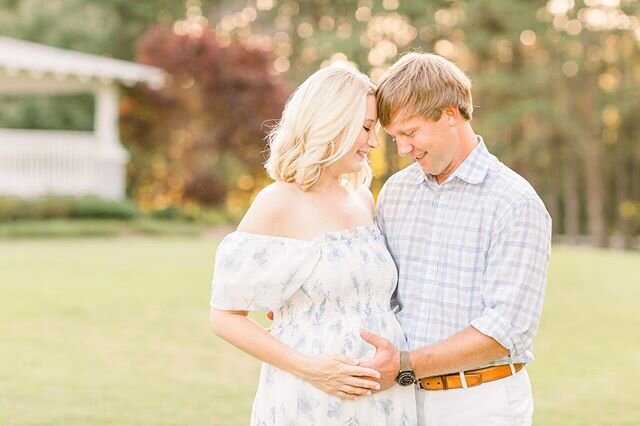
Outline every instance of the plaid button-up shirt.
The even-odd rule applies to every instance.
[[[382,188],[378,200],[376,219],[398,268],[399,276],[396,298],[401,308],[398,317],[412,350],[447,338],[470,325],[482,333],[493,338],[510,351],[512,363],[533,361],[532,345],[538,328],[543,302],[550,251],[551,233],[551,219],[542,202],[530,184],[488,152],[482,139],[478,137],[479,142],[476,148],[444,183],[438,185],[434,178],[425,174],[416,163],[393,175]],[[495,365],[510,362],[507,357],[488,364]]]

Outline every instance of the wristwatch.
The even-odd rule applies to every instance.
[[[395,379],[396,383],[401,386],[408,386],[412,385],[416,383],[416,377],[414,372],[411,367],[410,362],[409,352],[401,351],[400,354],[400,370],[398,374]]]

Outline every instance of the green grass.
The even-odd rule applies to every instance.
[[[112,236],[110,237],[133,235],[160,236],[193,236],[200,235],[205,225],[175,220],[167,220],[148,218],[137,218],[129,220],[107,219],[55,219],[33,220],[23,220],[12,222],[0,222],[0,239],[48,238],[93,237],[99,236],[103,237]]]
[[[259,364],[213,337],[208,327],[209,286],[215,241],[200,239],[162,239],[128,238],[120,239],[15,241],[0,243],[1,274],[0,289],[0,425],[245,425]]]
[[[107,239],[55,239],[0,241],[0,425],[247,425],[259,367],[257,362],[213,336],[208,327],[209,284],[216,241],[197,238],[156,238],[132,237]],[[625,253],[555,247],[541,328],[535,349],[537,360],[528,367],[533,382],[536,405],[535,425],[633,425],[640,417],[640,367],[640,316],[637,311],[640,294],[640,253]]]
[[[542,322],[535,348],[536,361],[527,368],[532,379],[536,406],[535,425],[637,425],[640,418],[640,274],[640,252],[629,253],[589,249],[557,248],[553,252]]]

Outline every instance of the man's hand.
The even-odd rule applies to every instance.
[[[384,338],[363,329],[361,329],[360,334],[361,338],[376,348],[376,353],[373,359],[367,361],[363,360],[360,361],[360,366],[375,369],[381,373],[381,377],[379,380],[381,386],[379,390],[384,390],[389,388],[395,384],[395,379],[399,372],[400,366],[400,352],[390,341]]]

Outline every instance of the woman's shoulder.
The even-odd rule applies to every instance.
[[[291,215],[295,208],[298,195],[300,190],[293,184],[277,181],[264,188],[257,194],[255,198],[238,227],[238,231],[249,233],[261,234],[278,236],[283,234],[283,228],[287,220],[287,216]]]

